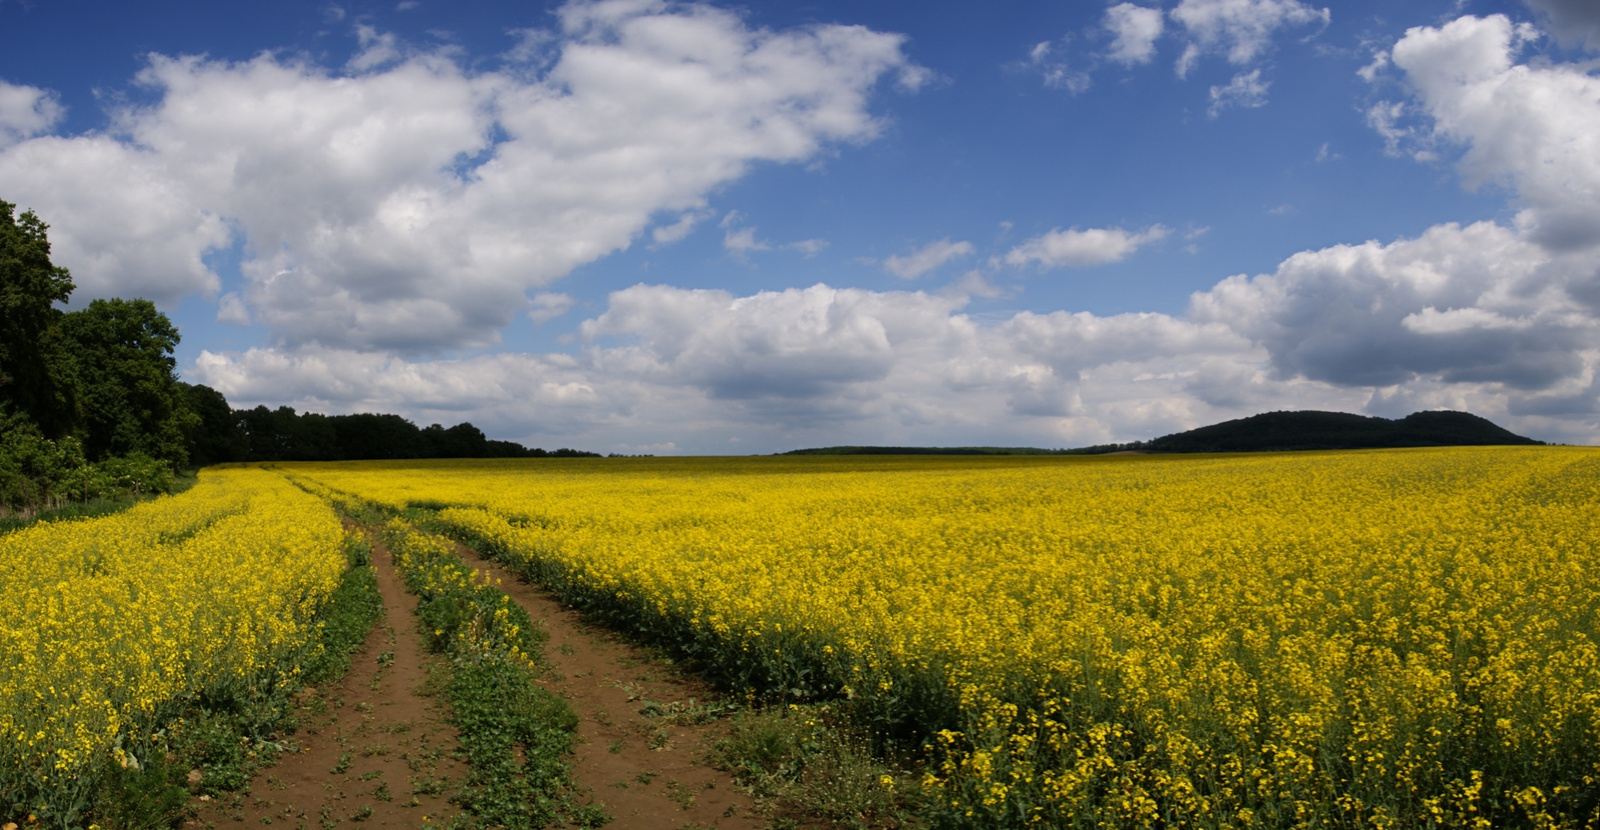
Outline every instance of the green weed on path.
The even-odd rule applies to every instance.
[[[569,754],[578,718],[564,700],[535,684],[545,636],[523,609],[497,588],[478,581],[446,540],[419,531],[399,519],[384,525],[383,536],[410,590],[419,596],[417,612],[434,649],[451,657],[445,687],[453,721],[461,731],[460,746],[472,771],[455,800],[467,811],[466,827],[539,828],[556,821],[594,828],[610,820],[599,806],[578,804],[572,799]]]

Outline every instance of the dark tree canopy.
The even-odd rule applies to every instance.
[[[470,458],[479,458],[488,456],[491,450],[488,440],[482,431],[470,423],[462,423],[445,429],[440,424],[433,424],[421,431],[421,437],[427,448],[428,454],[433,457]]]
[[[176,376],[173,352],[180,336],[170,320],[148,300],[98,299],[80,311],[66,312],[56,307],[70,298],[74,287],[69,271],[52,264],[46,224],[30,211],[14,217],[15,205],[0,200],[0,407],[26,419],[47,440],[75,438],[90,462],[137,453],[177,466],[187,461],[187,446],[198,423]]]
[[[202,420],[192,412],[186,388],[177,381],[172,354],[179,334],[171,322],[147,300],[96,300],[83,310],[68,312],[58,307],[70,300],[74,287],[69,271],[52,264],[46,224],[30,211],[15,217],[15,205],[0,200],[0,508],[23,513],[77,501],[169,491],[175,468],[184,463]],[[225,429],[232,418],[219,394],[209,401],[214,411],[219,400]]]
[[[568,449],[552,450],[530,449],[511,441],[488,440],[480,429],[468,422],[446,428],[436,423],[422,430],[399,415],[380,413],[361,413],[329,416],[311,412],[299,413],[285,405],[274,410],[261,406],[248,410],[236,410],[233,414],[239,443],[244,449],[243,461],[315,461],[450,458],[594,457],[599,454]]]
[[[74,287],[68,270],[52,265],[46,225],[30,211],[14,217],[14,205],[0,199],[0,322],[0,404],[26,417],[51,439],[66,434],[72,426],[74,403],[70,386],[61,382],[57,365],[61,357],[58,326],[63,314],[54,304],[67,302]]]
[[[417,426],[399,416],[391,414],[358,413],[332,417],[338,458],[355,459],[400,459],[421,457],[423,448]]]
[[[203,385],[180,384],[184,391],[188,408],[197,418],[190,440],[189,461],[194,466],[243,461],[248,456],[247,436],[239,428],[235,414],[222,394],[213,388]]]
[[[250,410],[241,410],[234,413],[246,451],[244,460],[269,461],[331,460],[337,443],[334,428],[327,417],[313,413],[299,414],[291,407],[281,406],[274,410],[262,405]]]
[[[187,397],[176,376],[173,352],[180,338],[176,327],[149,300],[94,300],[87,308],[63,316],[61,328],[78,389],[79,427],[87,454],[94,459],[140,453],[176,464],[186,463],[189,436],[199,425],[199,418],[189,410]]]

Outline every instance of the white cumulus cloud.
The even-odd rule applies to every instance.
[[[493,344],[514,315],[531,309],[529,295],[584,264],[631,245],[657,215],[698,211],[715,187],[741,177],[753,162],[804,162],[836,142],[870,140],[882,126],[869,110],[871,92],[885,76],[914,86],[919,73],[902,53],[903,38],[858,26],[818,25],[779,31],[751,28],[736,14],[701,5],[575,2],[562,8],[546,48],[549,64],[542,72],[477,72],[448,52],[422,53],[361,27],[362,54],[346,73],[271,53],[243,62],[152,56],[139,78],[155,101],[115,111],[115,131],[27,138],[0,152],[0,177],[13,197],[49,217],[60,263],[74,270],[82,297],[137,293],[169,303],[185,293],[218,291],[217,277],[203,263],[206,252],[244,242],[244,299],[281,344],[416,352]],[[661,233],[663,243],[693,224]]]
[[[771,250],[771,244],[756,237],[756,229],[752,227],[730,228],[724,232],[723,247],[734,258],[741,261],[746,261],[750,252]]]
[[[403,51],[398,39],[393,33],[377,31],[373,26],[361,24],[356,27],[360,51],[347,62],[347,68],[356,72],[363,72],[398,61],[403,57]]]
[[[906,256],[893,255],[884,259],[883,266],[886,271],[903,279],[914,279],[954,259],[969,256],[974,252],[974,248],[970,242],[964,241],[953,242],[946,238],[928,244]]]
[[[1209,92],[1211,102],[1208,112],[1209,117],[1216,118],[1222,110],[1233,107],[1258,108],[1267,104],[1267,94],[1270,83],[1261,79],[1261,70],[1255,69],[1249,72],[1236,74],[1227,85],[1210,87]]]
[[[57,124],[65,114],[55,93],[26,85],[16,85],[0,80],[0,148],[47,132]]]
[[[1186,32],[1190,40],[1176,66],[1179,77],[1186,76],[1203,54],[1221,52],[1231,64],[1246,65],[1255,60],[1269,48],[1273,37],[1279,30],[1319,23],[1326,25],[1331,18],[1328,8],[1319,9],[1296,0],[1183,0],[1168,13]]]
[[[686,238],[698,224],[711,216],[712,212],[708,210],[693,210],[683,212],[675,221],[670,224],[658,226],[652,229],[652,239],[656,245],[668,245]]]
[[[243,404],[289,400],[320,411],[399,410],[422,422],[466,418],[489,430],[538,444],[582,445],[607,450],[667,442],[684,452],[765,452],[823,443],[988,443],[1060,446],[1144,438],[1270,409],[1321,408],[1396,416],[1432,406],[1468,409],[1543,438],[1581,438],[1593,432],[1600,351],[1595,318],[1560,290],[1573,271],[1510,228],[1483,223],[1438,226],[1417,238],[1306,251],[1287,259],[1271,274],[1232,277],[1193,297],[1187,315],[1020,312],[1000,319],[968,316],[966,293],[878,292],[821,285],[740,296],[726,291],[643,284],[612,293],[604,311],[579,326],[584,347],[576,354],[500,354],[445,361],[307,347],[203,354],[193,374]]]
[[[1026,240],[1009,251],[1004,258],[1006,264],[1018,267],[1033,264],[1045,268],[1093,266],[1121,261],[1142,246],[1165,238],[1171,231],[1158,223],[1142,231],[1132,232],[1120,228],[1058,229]]]
[[[1557,249],[1578,249],[1600,244],[1600,81],[1582,64],[1543,63],[1536,65],[1515,63],[1519,46],[1535,32],[1500,15],[1479,18],[1467,15],[1442,26],[1412,28],[1391,50],[1393,62],[1415,92],[1417,113],[1423,120],[1427,138],[1439,144],[1465,146],[1459,165],[1469,186],[1488,180],[1514,187],[1524,206],[1516,220],[1542,243]],[[1392,120],[1374,123],[1387,140],[1405,140]]]
[[[1428,305],[1420,311],[1409,314],[1401,320],[1402,326],[1410,331],[1426,335],[1450,334],[1489,329],[1525,329],[1535,324],[1533,318],[1509,318],[1490,310],[1475,307],[1443,310]]]
[[[822,444],[984,443],[1059,446],[1143,438],[1272,409],[1316,408],[1395,416],[1438,407],[1470,410],[1540,439],[1591,442],[1600,426],[1600,248],[1584,217],[1600,215],[1600,179],[1592,143],[1600,132],[1600,96],[1582,65],[1517,63],[1518,28],[1503,18],[1468,18],[1411,31],[1388,52],[1411,91],[1394,116],[1400,145],[1421,138],[1461,148],[1465,181],[1500,181],[1515,189],[1516,221],[1437,225],[1414,237],[1328,246],[1290,255],[1268,273],[1231,276],[1192,296],[1185,315],[1069,312],[968,315],[965,303],[997,291],[976,271],[938,293],[870,291],[824,286],[749,294],[643,285],[612,293],[604,311],[581,324],[582,348],[575,354],[489,355],[455,362],[293,345],[203,355],[192,373],[243,403],[294,400],[331,412],[364,408],[406,412],[419,420],[443,420],[448,412],[525,441],[611,448],[666,444],[685,452],[759,452]],[[1061,228],[1023,241],[1000,258],[1006,265],[1047,268],[1115,262],[1171,232],[1158,224],[1142,230]],[[945,240],[898,258],[902,271],[954,259],[957,242]]]
[[[542,324],[564,315],[576,305],[576,300],[565,293],[542,292],[535,295],[531,301],[532,308],[528,312],[530,319],[537,324]]]
[[[612,293],[606,311],[579,327],[587,346],[577,355],[498,354],[459,360],[422,360],[313,346],[202,354],[192,373],[242,405],[287,401],[321,411],[402,411],[420,422],[466,418],[493,432],[538,444],[579,444],[606,449],[669,443],[685,452],[763,452],[819,443],[970,442],[976,434],[1004,443],[1058,446],[1163,434],[1216,416],[1218,410],[1185,391],[1201,370],[1257,374],[1265,354],[1227,327],[1158,315],[1023,314],[986,326],[961,313],[964,296],[837,288],[821,285],[741,296],[722,291],[644,284]],[[1315,400],[1336,400],[1342,393],[1325,387]]]
[[[1147,63],[1154,59],[1155,43],[1164,31],[1163,12],[1158,8],[1149,8],[1125,2],[1107,8],[1102,26],[1114,36],[1107,55],[1113,60],[1128,66]]]
[[[1563,263],[1513,230],[1487,221],[1464,227],[1452,224],[1434,226],[1418,238],[1338,246],[1297,254],[1284,261],[1273,274],[1232,277],[1191,298],[1191,319],[1225,323],[1266,348],[1280,377],[1299,376],[1346,386],[1395,386],[1424,378],[1450,383],[1490,383],[1521,390],[1541,390],[1593,370],[1583,351],[1600,346],[1600,325],[1563,288],[1570,274]]]
[[[169,306],[184,294],[212,295],[220,289],[220,278],[203,262],[204,254],[230,245],[234,233],[224,218],[195,200],[187,184],[170,176],[167,161],[151,150],[128,146],[110,137],[99,135],[75,138],[37,137],[0,151],[0,181],[4,181],[9,199],[34,210],[51,225],[52,260],[72,271],[76,288],[72,300],[80,304],[97,297],[138,295]]]
[[[797,251],[807,258],[814,257],[828,247],[828,242],[822,239],[812,238],[786,243],[783,247],[787,250]]]
[[[645,284],[617,291],[582,324],[575,352],[430,359],[428,352],[486,342],[519,313],[546,322],[578,306],[549,285],[580,265],[641,240],[670,245],[710,217],[707,196],[757,163],[813,161],[838,142],[870,140],[882,128],[868,104],[883,78],[916,83],[899,38],[856,27],[820,26],[770,32],[710,7],[618,1],[566,6],[557,30],[529,37],[526,73],[473,72],[451,57],[406,47],[347,72],[270,54],[239,63],[156,56],[141,76],[154,103],[117,110],[115,129],[66,138],[47,134],[60,117],[48,92],[0,87],[0,182],[51,222],[58,260],[72,267],[85,296],[137,293],[164,299],[222,292],[204,254],[240,246],[247,285],[218,299],[218,321],[269,325],[272,345],[235,352],[206,351],[184,372],[244,405],[285,403],[319,411],[396,411],[421,422],[470,420],[494,434],[545,446],[756,453],[824,443],[979,443],[1059,446],[1142,438],[1274,408],[1323,408],[1394,416],[1429,407],[1466,408],[1543,439],[1592,441],[1600,424],[1600,84],[1585,64],[1519,60],[1519,48],[1536,34],[1498,15],[1411,29],[1368,74],[1398,74],[1407,90],[1370,118],[1387,140],[1416,157],[1456,149],[1465,183],[1496,182],[1514,190],[1515,221],[1439,225],[1408,238],[1335,245],[1293,254],[1267,273],[1231,276],[1192,296],[1186,314],[966,313],[969,298],[1003,293],[975,270],[936,293],[815,286],[745,294]],[[1219,53],[1239,68],[1213,95],[1213,106],[1247,106],[1267,93],[1258,61],[1277,32],[1328,21],[1327,11],[1290,0],[1184,0],[1171,14],[1195,58]],[[1120,261],[1172,232],[1158,224],[1143,228],[1059,228],[1016,244],[998,260],[1015,268],[1083,267]],[[910,279],[974,253],[970,243],[946,239],[884,260],[884,269]],[[820,251],[822,240],[767,241],[731,213],[721,225],[729,251]],[[1047,45],[1033,56],[1040,67],[1061,65]],[[363,47],[385,48],[375,31]]]

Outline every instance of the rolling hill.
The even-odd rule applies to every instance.
[[[1122,452],[1186,453],[1361,449],[1442,446],[1535,445],[1544,443],[1511,432],[1482,417],[1458,411],[1425,411],[1394,419],[1315,410],[1309,411],[1276,411],[1214,424],[1145,441],[1058,450],[1022,447],[897,447],[841,446],[795,450],[787,455],[968,455],[1095,454]]]
[[[1533,445],[1543,443],[1515,434],[1479,416],[1457,411],[1423,411],[1396,420],[1345,413],[1317,411],[1276,411],[1220,423],[1150,440],[1144,449],[1157,452],[1233,452],[1495,445]]]

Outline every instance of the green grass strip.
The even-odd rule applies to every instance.
[[[371,545],[361,536],[347,536],[346,550],[350,565],[328,603],[322,623],[319,643],[303,668],[303,678],[306,683],[315,685],[342,678],[349,668],[352,654],[361,648],[373,627],[383,615],[383,601],[371,563]]]
[[[448,691],[452,722],[460,729],[460,747],[470,768],[464,788],[453,799],[468,813],[458,826],[531,830],[559,821],[583,827],[597,827],[610,820],[600,805],[578,805],[572,800],[569,755],[578,718],[564,699],[535,684],[546,635],[512,599],[497,588],[474,579],[474,573],[454,552],[452,543],[396,519],[385,524],[383,535],[410,590],[419,596],[417,613],[433,649],[450,656]]]

